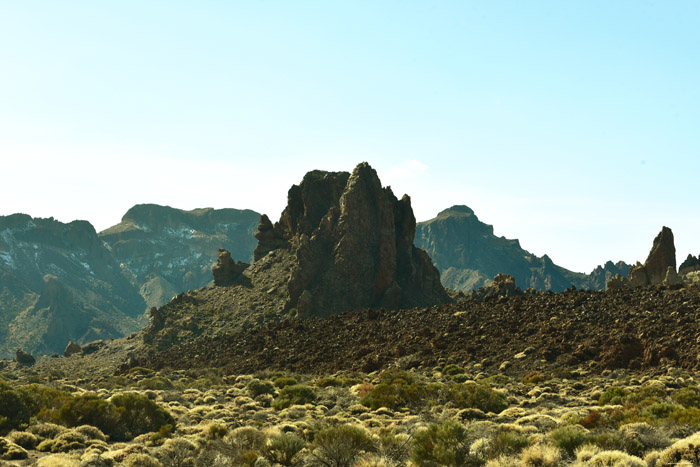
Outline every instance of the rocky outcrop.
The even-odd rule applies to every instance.
[[[219,249],[217,264],[213,266],[212,271],[215,285],[220,286],[228,286],[234,284],[241,276],[243,272],[250,264],[239,261],[237,264],[231,256],[230,252],[224,249]]]
[[[524,292],[517,286],[514,278],[511,275],[497,274],[490,285],[482,287],[470,294],[474,299],[485,300],[500,297],[513,297],[523,295]]]
[[[624,277],[619,274],[612,278],[607,285],[607,289],[612,290],[626,288],[643,287],[649,285],[658,285],[662,284],[669,285],[677,284],[681,282],[676,273],[676,269],[675,248],[673,234],[670,228],[664,226],[659,234],[655,238],[650,252],[644,264],[638,263],[630,268],[628,277]]]
[[[389,187],[382,187],[375,170],[363,162],[351,173],[314,171],[307,173],[302,182],[289,190],[288,203],[278,222],[271,228],[267,219],[262,217],[256,237],[260,240],[255,256],[260,260],[266,254],[281,249],[293,250],[297,263],[287,283],[288,298],[286,308],[305,315],[327,315],[354,309],[383,307],[393,309],[447,302],[448,297],[440,282],[439,273],[426,253],[413,245],[416,223],[408,195],[398,200]]]
[[[618,273],[626,275],[630,268],[623,261],[616,264],[610,262],[597,268],[589,275],[570,271],[557,265],[546,255],[539,257],[523,249],[517,239],[508,239],[494,235],[493,227],[480,221],[471,208],[463,206],[454,206],[439,213],[436,218],[417,224],[415,245],[426,250],[440,271],[443,283],[446,287],[467,292],[489,284],[494,276],[500,273],[511,275],[519,287],[542,290],[563,291],[573,286],[584,289],[604,289],[608,280]]]
[[[654,285],[662,283],[666,275],[666,271],[670,266],[675,272],[676,268],[676,253],[673,234],[670,228],[664,226],[661,231],[654,240],[652,248],[644,265],[650,284]]]
[[[15,361],[20,364],[26,366],[31,366],[36,362],[35,358],[31,354],[26,352],[21,349],[17,349],[15,355]]]
[[[689,254],[685,261],[680,265],[678,272],[681,275],[685,275],[691,272],[700,271],[700,255],[697,257],[692,256],[694,255]]]
[[[74,354],[81,353],[82,349],[80,345],[73,341],[70,341],[66,347],[63,353],[64,357],[69,357]]]

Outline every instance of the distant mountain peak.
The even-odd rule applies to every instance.
[[[475,215],[475,213],[472,209],[465,205],[455,205],[442,211],[438,215],[438,217],[443,216],[449,215],[466,214]]]

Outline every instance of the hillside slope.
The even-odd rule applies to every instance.
[[[135,289],[123,275],[120,267],[98,237],[92,225],[84,221],[76,221],[66,224],[51,219],[33,218],[22,213],[0,218],[0,335],[0,356],[11,356],[18,347],[37,353],[61,353],[70,340],[85,342],[96,339],[117,337],[138,330],[145,322],[145,304]]]
[[[523,289],[531,288],[542,290],[562,291],[574,285],[579,288],[603,290],[608,280],[616,274],[627,275],[630,267],[622,262],[615,264],[609,262],[597,268],[589,275],[570,271],[557,265],[546,255],[539,257],[523,249],[517,239],[508,239],[494,235],[493,226],[481,222],[472,210],[466,206],[454,206],[439,213],[435,218],[417,224],[415,242],[417,246],[426,250],[441,273],[441,280],[446,287],[456,290],[471,291],[489,283],[497,273],[513,275],[517,285]]]

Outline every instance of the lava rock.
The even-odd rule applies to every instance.
[[[17,349],[15,358],[16,362],[22,365],[26,366],[30,366],[35,364],[36,360],[31,354],[26,352],[21,349]]]
[[[230,252],[224,249],[219,249],[217,264],[212,267],[212,271],[215,285],[220,286],[228,286],[234,284],[244,271],[249,265],[240,261],[236,263],[231,256]]]
[[[667,268],[671,267],[675,273],[676,267],[676,253],[673,234],[670,228],[664,226],[661,231],[654,240],[652,248],[647,259],[644,264],[651,285],[661,284],[666,276]]]
[[[74,354],[79,353],[83,350],[82,349],[80,345],[73,341],[70,341],[66,347],[63,353],[64,357],[69,357]]]

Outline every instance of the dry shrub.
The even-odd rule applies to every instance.
[[[524,449],[520,456],[520,465],[523,467],[551,467],[560,466],[562,457],[561,451],[557,448],[548,444],[537,444]]]
[[[686,438],[679,440],[666,449],[661,452],[658,460],[657,465],[665,465],[675,463],[679,463],[682,461],[688,461],[696,464],[700,464],[700,431]]]
[[[80,461],[74,457],[70,456],[66,454],[54,454],[42,458],[37,461],[37,467],[80,467]]]
[[[38,437],[31,433],[24,431],[12,431],[6,438],[10,441],[26,449],[34,449],[39,441]]]
[[[598,467],[646,467],[646,463],[641,459],[621,451],[601,451],[590,459],[586,464],[587,466]]]
[[[67,428],[63,426],[52,423],[39,423],[29,427],[26,431],[39,437],[43,439],[52,439],[59,435],[67,430]]]
[[[122,464],[120,464],[124,467],[163,467],[163,464],[157,459],[147,454],[143,453],[133,453],[126,456]]]
[[[577,448],[575,453],[577,461],[581,463],[584,463],[590,460],[590,459],[601,451],[599,447],[593,444],[585,444]]]

